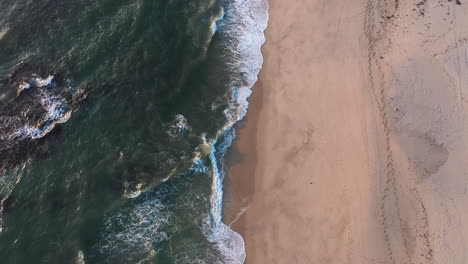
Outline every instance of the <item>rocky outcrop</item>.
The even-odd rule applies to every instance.
[[[14,71],[10,76],[0,79],[0,177],[7,170],[16,166],[37,154],[44,153],[46,139],[57,126],[67,121],[72,113],[87,96],[90,88],[75,88],[69,81],[59,74],[52,73],[42,67],[35,67],[28,64],[23,64]]]

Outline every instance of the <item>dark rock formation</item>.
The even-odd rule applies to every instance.
[[[75,89],[68,81],[58,74],[53,74],[42,68],[24,64],[18,68],[10,75],[0,80],[0,177],[7,170],[16,166],[27,160],[37,153],[43,152],[47,136],[60,124],[66,122],[70,117],[72,113],[87,96],[88,88],[82,89]]]

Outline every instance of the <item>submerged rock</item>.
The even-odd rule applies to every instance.
[[[58,125],[67,121],[70,117],[72,113],[87,96],[88,88],[82,89],[76,89],[71,86],[68,81],[58,74],[53,74],[39,67],[35,67],[28,64],[24,64],[18,68],[9,76],[0,79],[0,176],[4,174],[5,170],[12,168],[27,160],[34,154],[41,150],[44,150],[45,137]]]

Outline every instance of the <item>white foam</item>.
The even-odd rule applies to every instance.
[[[8,32],[9,32],[9,28],[3,28],[1,29],[0,30],[0,39],[1,41]]]
[[[175,117],[173,122],[170,128],[167,133],[171,136],[174,137],[181,136],[179,135],[184,135],[188,132],[190,131],[190,127],[188,124],[187,120],[183,115],[179,114],[178,113]]]
[[[136,185],[136,190],[131,190],[127,187],[128,185],[128,183],[125,184],[126,187],[124,193],[124,197],[133,199],[139,197],[141,195],[142,191],[142,186],[144,186],[140,183]]]
[[[24,82],[19,85],[19,89],[18,93],[19,93],[23,90],[28,89],[32,86],[28,83],[26,82]]]
[[[208,173],[209,171],[209,170],[205,163],[203,159],[200,158],[200,153],[198,152],[196,152],[195,156],[192,161],[193,163],[192,167],[188,170],[190,170],[197,173]]]
[[[68,106],[63,98],[51,96],[45,93],[42,93],[41,104],[47,112],[48,117],[50,120],[54,120],[54,121],[63,123],[64,122],[68,120],[63,120],[64,115],[66,115]]]
[[[240,77],[234,80],[230,86],[231,90],[230,106],[225,112],[228,122],[220,131],[217,138],[224,134],[224,142],[218,146],[218,151],[214,147],[217,143],[217,139],[209,143],[212,150],[210,157],[213,167],[213,175],[211,205],[211,217],[209,227],[209,240],[216,243],[216,247],[221,253],[222,263],[235,264],[243,264],[246,257],[244,241],[241,236],[232,230],[222,222],[223,179],[224,179],[223,171],[218,168],[217,157],[222,158],[224,152],[231,144],[234,133],[228,134],[234,124],[240,120],[246,115],[248,107],[247,97],[252,93],[251,89],[257,80],[259,72],[263,63],[261,48],[265,41],[264,32],[267,26],[268,16],[268,2],[264,0],[232,0],[227,3],[225,15],[216,28],[223,39],[225,45],[227,58],[237,58],[228,61],[229,65]]]
[[[51,85],[54,78],[54,76],[50,75],[45,79],[41,79],[43,78],[37,76],[32,79],[34,85],[38,87],[44,87],[49,86]]]
[[[85,264],[84,258],[84,254],[83,251],[79,250],[77,254],[77,259],[76,263],[79,264]]]
[[[56,125],[68,121],[71,116],[71,111],[69,107],[63,98],[51,95],[44,91],[42,91],[41,94],[40,104],[44,109],[47,113],[47,118],[43,120],[35,127],[29,125],[25,125],[17,130],[13,135],[20,140],[24,140],[28,138],[35,139],[42,138],[55,128]]]
[[[17,96],[19,96],[20,95],[22,91],[26,89],[26,90],[31,88],[31,85],[30,84],[26,82],[22,82],[18,87],[17,92]]]
[[[218,250],[223,253],[222,259],[223,263],[235,264],[239,264],[244,263],[246,256],[245,247],[245,243],[241,235],[235,232],[222,222],[219,226],[215,236]]]
[[[130,263],[136,263],[137,259],[133,259],[133,256],[145,254],[146,258],[142,260],[139,258],[139,263],[149,263],[154,256],[153,244],[159,242],[169,239],[167,234],[163,231],[164,227],[171,220],[172,215],[158,198],[158,194],[154,193],[147,196],[144,201],[135,205],[121,210],[109,217],[105,223],[105,228],[106,232],[102,236],[98,248],[100,252],[109,258],[108,261],[117,260],[121,261],[125,259]]]
[[[224,17],[224,10],[221,10],[221,11],[219,15],[216,19],[214,19],[211,26],[210,27],[210,28],[212,32],[212,36],[213,35],[217,32],[218,28],[217,23],[223,19]]]

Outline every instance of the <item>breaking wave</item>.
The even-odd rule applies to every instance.
[[[210,29],[219,36],[224,60],[228,66],[231,78],[228,84],[230,88],[229,97],[229,106],[224,112],[227,121],[213,139],[206,139],[205,135],[201,136],[204,143],[195,150],[192,164],[188,170],[163,180],[163,184],[170,180],[177,182],[187,173],[204,174],[208,173],[212,174],[211,193],[209,200],[209,212],[202,216],[200,226],[206,239],[215,246],[215,257],[202,255],[195,244],[177,253],[173,248],[174,263],[213,263],[240,264],[244,263],[246,257],[244,239],[222,222],[224,167],[224,155],[235,137],[235,132],[233,125],[246,115],[248,107],[248,98],[255,83],[263,63],[261,47],[265,41],[264,32],[267,26],[268,16],[268,4],[266,0],[232,0],[226,2],[224,6],[224,12]],[[96,246],[100,256],[105,257],[107,261],[117,261],[145,263],[154,261],[161,252],[156,252],[154,245],[171,241],[170,229],[178,229],[176,217],[171,211],[166,195],[171,195],[159,189],[145,192],[139,190],[127,196],[130,205],[110,215],[104,224],[105,230]],[[167,128],[167,134],[172,138],[180,137],[190,133],[191,129],[185,116],[177,114]],[[186,198],[181,204],[183,208],[194,207],[196,202],[189,199],[196,198],[202,201],[206,198],[184,194],[191,198]],[[189,183],[183,183],[178,192],[188,187]]]
[[[235,0],[227,2],[224,14],[216,27],[223,40],[224,55],[235,77],[229,85],[231,89],[230,107],[225,112],[228,122],[219,133],[218,139],[211,142],[212,150],[210,157],[213,167],[213,175],[211,206],[211,228],[209,237],[210,241],[215,242],[217,248],[221,255],[220,259],[223,263],[236,264],[243,264],[246,257],[244,241],[241,236],[232,230],[222,222],[222,210],[223,190],[224,170],[223,166],[224,154],[230,146],[235,135],[233,125],[246,115],[248,107],[247,97],[252,93],[251,89],[256,82],[263,63],[261,48],[265,41],[264,32],[267,26],[268,18],[268,2],[264,0]]]
[[[153,248],[154,244],[168,239],[168,235],[163,230],[165,225],[167,225],[172,215],[158,197],[161,195],[157,192],[150,192],[137,198],[143,202],[119,211],[115,214],[108,218],[104,225],[108,232],[104,233],[98,246],[100,252],[106,259],[106,261],[117,263],[146,263],[152,260],[156,253]]]

